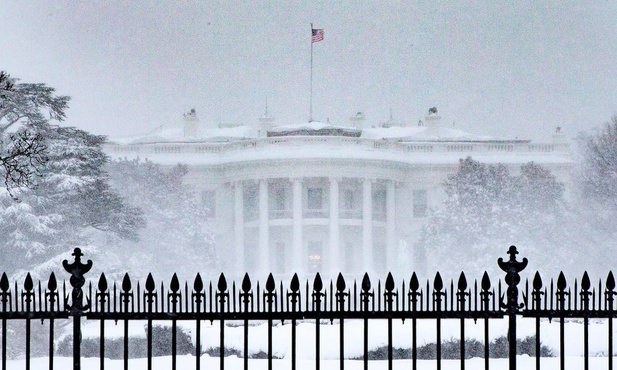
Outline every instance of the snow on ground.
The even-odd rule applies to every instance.
[[[194,356],[177,356],[177,368],[184,370],[196,369]],[[171,356],[154,358],[153,365],[153,370],[166,370],[171,369]],[[517,369],[535,369],[535,359],[528,356],[517,356]],[[219,359],[204,355],[201,359],[201,369],[219,369]],[[608,369],[607,358],[594,357],[589,360],[590,368],[595,370]],[[54,362],[54,369],[72,369],[72,358],[62,357],[55,357]],[[225,358],[225,369],[243,369],[243,360],[234,356]],[[84,358],[81,363],[81,370],[96,370],[100,368],[98,358]],[[559,369],[559,358],[543,358],[541,364],[542,370],[553,370]],[[583,359],[580,357],[566,357],[566,369],[583,369]],[[484,360],[480,358],[466,360],[465,365],[468,370],[484,369]],[[490,359],[490,369],[508,369],[508,359]],[[36,358],[31,361],[31,369],[48,369],[48,358]],[[118,370],[123,369],[123,361],[105,359],[105,370]],[[267,360],[250,360],[249,366],[250,370],[264,370],[268,368]],[[460,360],[442,360],[442,370],[451,370],[460,369]],[[436,370],[436,362],[427,360],[418,360],[418,370]],[[129,369],[147,369],[147,363],[146,359],[129,360]],[[315,369],[315,362],[311,360],[299,360],[297,364],[297,370],[310,370]],[[26,368],[23,360],[11,360],[7,362],[7,370],[20,370]],[[411,360],[395,360],[392,367],[397,370],[407,370],[411,368]],[[339,360],[323,360],[320,369],[329,370],[339,369]],[[363,369],[363,361],[349,360],[345,362],[345,369],[354,370]],[[372,370],[383,370],[388,369],[387,361],[371,361],[368,366]],[[290,360],[273,360],[273,369],[291,369]]]
[[[339,356],[339,324],[336,320],[331,325],[329,320],[323,320],[321,326],[321,358],[325,360],[336,360]],[[297,324],[297,358],[303,360],[312,360],[315,356],[315,321],[308,321]],[[357,358],[362,356],[363,346],[363,320],[346,320],[345,325],[345,356],[349,358]],[[590,320],[589,333],[589,345],[590,355],[602,357],[608,353],[608,320]],[[565,325],[565,344],[566,356],[583,356],[583,320],[568,320]],[[283,325],[276,321],[273,330],[273,353],[276,358],[291,359],[291,326],[288,321]],[[541,324],[541,343],[550,348],[557,357],[559,353],[559,320],[543,320]],[[249,327],[249,353],[267,352],[267,326],[265,322]],[[387,345],[387,320],[369,320],[369,351]],[[400,320],[393,320],[393,348],[411,348],[411,320],[407,320],[402,324]],[[201,339],[202,349],[218,348],[220,323],[206,321],[201,324],[202,334]],[[225,329],[225,346],[242,351],[244,330],[240,322],[231,322]],[[436,334],[436,322],[432,320],[418,320],[417,336],[418,346],[435,342]],[[442,320],[441,341],[460,338],[460,321],[456,319]],[[466,338],[484,342],[484,322],[480,319],[476,325],[472,320],[466,320],[465,329]],[[491,341],[507,334],[508,327],[507,319],[492,319],[489,325],[489,337]],[[520,318],[517,323],[517,338],[521,339],[535,335],[535,319]],[[123,337],[123,323],[114,324],[112,320],[106,323],[105,334],[107,338]],[[99,321],[92,321],[83,326],[83,338],[99,337]],[[130,322],[129,327],[129,336],[145,337],[144,322]],[[185,322],[179,321],[177,325],[191,332],[194,342],[195,322]],[[153,322],[157,325],[171,325],[168,321]],[[614,353],[617,353],[617,345],[614,343]]]

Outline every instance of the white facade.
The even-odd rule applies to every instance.
[[[183,127],[163,128],[149,135],[113,141],[104,148],[112,158],[137,157],[166,165],[187,164],[190,170],[186,180],[196,191],[205,207],[209,208],[217,236],[219,252],[223,255],[221,269],[226,271],[262,273],[319,272],[330,274],[345,271],[353,273],[397,271],[413,269],[414,247],[429,209],[439,207],[445,195],[442,185],[448,174],[456,172],[459,160],[468,156],[485,163],[504,163],[516,174],[522,164],[532,161],[549,169],[568,188],[570,171],[573,165],[568,146],[558,134],[552,143],[539,144],[524,140],[494,140],[442,127],[436,114],[430,114],[423,126],[407,127],[396,126],[358,129],[317,123],[273,127],[270,119],[267,128],[253,129],[245,126],[222,128],[195,128],[194,117],[190,117],[190,137]]]

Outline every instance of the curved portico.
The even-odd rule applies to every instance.
[[[381,271],[386,268],[387,258],[393,254],[395,241],[395,182],[389,179],[307,176],[302,177],[243,180],[233,182],[234,192],[234,223],[235,265],[241,270],[265,271],[274,268],[276,272],[301,271],[314,271],[335,272],[344,268]]]

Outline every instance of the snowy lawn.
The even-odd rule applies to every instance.
[[[336,319],[332,325],[328,320],[322,320],[320,327],[321,333],[321,358],[325,360],[334,360],[339,358],[339,324]],[[313,360],[315,356],[315,321],[307,321],[297,324],[297,359]],[[346,320],[345,325],[345,358],[361,358],[363,351],[363,320]],[[589,331],[590,356],[605,357],[608,352],[608,320],[590,320]],[[566,356],[583,356],[583,321],[571,319],[565,323],[565,346]],[[278,320],[273,328],[273,356],[283,359],[291,358],[291,325],[287,320],[283,326]],[[541,324],[541,343],[551,349],[555,357],[559,355],[559,320],[543,320]],[[264,321],[249,327],[249,354],[267,352],[267,325]],[[387,345],[387,320],[369,320],[369,351]],[[399,320],[393,320],[393,348],[411,348],[411,337],[412,327],[411,320],[407,320],[403,323]],[[220,322],[201,321],[201,346],[205,350],[219,347]],[[225,347],[242,351],[243,347],[244,329],[240,322],[228,322],[225,331]],[[417,320],[417,337],[418,346],[436,342],[436,320]],[[458,340],[460,335],[460,321],[456,319],[442,320],[441,341]],[[467,339],[474,339],[484,343],[484,323],[481,319],[476,323],[472,320],[465,320],[465,335]],[[507,319],[492,319],[489,323],[489,341],[506,336],[508,328]],[[535,319],[518,318],[517,339],[535,336]],[[123,336],[123,323],[110,321],[105,324],[105,334],[107,338],[118,338]],[[97,338],[99,334],[99,321],[90,321],[83,326],[83,338]],[[145,338],[144,321],[134,321],[129,323],[129,336]],[[195,322],[178,322],[178,326],[191,333],[194,344]],[[153,325],[171,325],[168,321],[155,321]],[[617,346],[614,342],[614,353],[617,352]],[[617,337],[613,327],[613,335]]]
[[[177,368],[184,370],[195,369],[195,358],[191,356],[179,356],[177,360]],[[171,357],[158,357],[153,360],[153,370],[166,370],[171,368]],[[519,369],[535,369],[535,359],[527,356],[518,356],[517,363]],[[219,358],[211,358],[203,356],[201,362],[201,369],[219,369]],[[595,370],[608,369],[607,358],[593,357],[590,361],[590,368]],[[243,360],[233,356],[225,359],[225,369],[243,369]],[[583,359],[580,357],[566,357],[566,369],[583,369]],[[61,357],[63,358],[55,358],[54,369],[72,369],[72,358]],[[542,369],[548,370],[559,369],[559,358],[542,358]],[[99,359],[87,358],[82,360],[82,370],[99,370]],[[484,369],[484,360],[480,358],[475,358],[466,361],[466,369],[477,370]],[[37,358],[32,360],[31,365],[32,369],[48,369],[48,358]],[[442,360],[442,370],[449,370],[460,369],[460,362],[455,360]],[[114,370],[123,369],[123,360],[107,360],[105,362],[105,369]],[[129,361],[129,369],[147,369],[146,359],[135,359]],[[490,363],[491,369],[507,369],[508,359],[492,359]],[[248,368],[258,370],[267,369],[267,360],[250,360]],[[320,367],[325,370],[339,369],[339,360],[323,360]],[[299,360],[297,366],[297,370],[304,370],[315,369],[315,361],[307,360]],[[436,362],[427,360],[418,360],[418,368],[424,370],[431,370],[436,369]],[[363,368],[363,361],[349,360],[345,362],[345,369],[358,370]],[[394,369],[409,370],[411,366],[411,360],[396,360],[394,364]],[[290,360],[273,360],[273,369],[290,369]],[[7,369],[21,370],[25,368],[24,361],[15,360],[7,362]],[[368,369],[375,370],[388,369],[386,361],[371,361]]]

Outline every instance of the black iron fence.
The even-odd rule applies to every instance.
[[[196,326],[195,369],[201,369],[201,324],[203,320],[220,324],[218,353],[220,370],[225,368],[225,349],[226,321],[243,323],[244,336],[242,353],[244,369],[249,369],[249,323],[257,321],[267,322],[267,353],[268,369],[273,367],[272,329],[275,322],[291,323],[291,348],[290,369],[297,367],[297,322],[314,322],[315,340],[315,369],[320,369],[320,329],[325,319],[339,324],[339,367],[343,370],[345,363],[345,321],[363,320],[363,337],[353,339],[362,341],[364,368],[369,369],[369,320],[387,320],[387,359],[390,370],[393,363],[393,320],[411,320],[411,368],[416,370],[418,357],[417,320],[432,319],[436,324],[435,360],[437,369],[442,369],[442,320],[460,320],[459,356],[461,369],[465,369],[466,349],[466,318],[484,322],[484,368],[490,369],[489,327],[491,319],[508,318],[508,347],[509,369],[516,369],[517,320],[522,317],[535,318],[536,329],[535,342],[536,369],[540,368],[541,345],[540,340],[541,318],[560,321],[560,366],[565,369],[565,346],[564,318],[578,318],[583,320],[584,368],[589,369],[589,319],[601,318],[608,321],[607,339],[608,343],[607,366],[613,370],[613,320],[615,316],[615,280],[611,271],[604,282],[593,288],[587,274],[569,286],[563,274],[547,285],[538,274],[519,291],[520,273],[527,266],[527,259],[517,260],[517,249],[511,246],[508,260],[498,259],[498,265],[506,273],[503,290],[501,280],[496,283],[485,273],[479,281],[468,282],[463,272],[456,282],[445,285],[438,272],[432,281],[422,285],[415,273],[398,287],[390,273],[383,282],[374,282],[365,274],[360,283],[346,281],[341,273],[335,281],[323,282],[318,273],[312,282],[301,283],[296,274],[289,282],[276,282],[271,274],[263,286],[246,275],[238,287],[233,281],[230,285],[222,273],[216,285],[203,283],[199,273],[192,283],[181,284],[175,274],[169,284],[156,284],[151,274],[144,283],[133,282],[127,273],[121,283],[108,283],[104,274],[86,286],[85,274],[93,267],[91,260],[83,264],[81,249],[74,249],[74,262],[63,261],[63,268],[71,274],[69,288],[65,283],[59,284],[53,272],[47,282],[34,283],[29,273],[21,287],[16,282],[11,285],[5,273],[0,279],[0,318],[2,322],[2,370],[7,367],[7,321],[18,320],[25,323],[25,367],[30,370],[32,321],[39,320],[49,323],[48,357],[50,370],[54,368],[54,321],[72,319],[73,331],[73,369],[81,369],[81,319],[100,320],[99,353],[101,370],[105,367],[105,321],[112,320],[124,324],[123,349],[124,369],[129,368],[129,321],[142,320],[146,322],[147,369],[152,369],[153,353],[153,321],[171,320],[171,367],[176,368],[178,332],[176,323],[181,320],[194,321]]]

